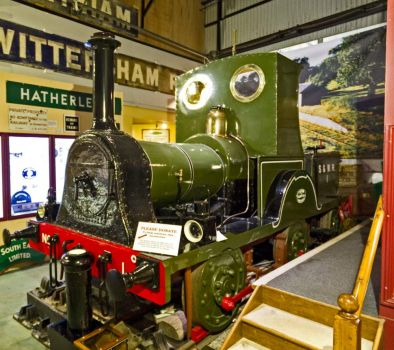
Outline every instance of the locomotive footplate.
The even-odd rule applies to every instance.
[[[74,338],[71,342],[72,335],[66,333],[67,325],[65,285],[62,283],[58,286],[52,289],[49,287],[49,281],[45,276],[41,282],[41,286],[32,290],[27,293],[27,304],[22,306],[19,311],[14,314],[13,318],[25,327],[31,331],[33,337],[39,341],[45,346],[53,350],[63,349],[79,349],[73,345]],[[92,329],[92,333],[114,320],[113,315],[120,319],[127,319],[130,325],[136,322],[144,326],[135,330],[135,339],[140,334],[151,335],[155,329],[155,324],[150,320],[154,317],[148,312],[153,309],[150,303],[143,303],[132,294],[128,294],[124,301],[112,304],[107,313],[112,316],[106,316],[102,314],[102,305],[100,304],[98,282],[96,279],[92,291],[92,306],[93,312]],[[132,333],[128,329],[127,333]]]
[[[61,301],[64,297],[64,285],[56,288],[51,295],[44,298],[40,296],[43,292],[42,288],[38,287],[27,293],[27,304],[21,307],[19,311],[14,314],[13,318],[25,327],[31,330],[32,336],[48,348],[50,344],[47,327],[51,323],[65,320],[65,313],[54,305],[61,305],[62,301]]]
[[[14,314],[13,318],[25,327],[31,330],[33,337],[48,347],[50,346],[50,341],[48,333],[49,326],[56,323],[65,321],[66,317],[66,302],[65,285],[61,283],[53,289],[49,287],[48,279],[44,277],[41,282],[41,286],[32,290],[27,293],[27,304],[21,307],[19,311]],[[101,325],[101,323],[109,321],[112,318],[103,316],[100,311],[101,308],[97,298],[98,292],[97,288],[93,288],[93,294],[92,303],[94,322]]]

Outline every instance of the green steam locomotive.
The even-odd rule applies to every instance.
[[[237,307],[225,307],[222,301],[232,298],[245,288],[247,268],[244,255],[254,249],[254,263],[259,262],[259,248],[271,239],[277,265],[307,251],[311,225],[330,230],[335,223],[338,204],[337,194],[338,186],[339,158],[337,154],[320,152],[316,149],[304,155],[301,142],[298,115],[298,65],[277,53],[238,55],[208,63],[178,77],[176,85],[176,144],[163,144],[137,141],[115,128],[113,112],[113,74],[114,50],[119,44],[110,34],[98,33],[90,41],[94,54],[94,126],[76,139],[69,152],[63,198],[56,217],[50,202],[42,215],[45,220],[32,222],[30,227],[6,239],[30,236],[32,247],[51,256],[52,263],[60,258],[65,272],[65,283],[51,280],[52,289],[66,288],[68,298],[67,313],[61,313],[72,333],[82,335],[92,331],[90,300],[98,286],[93,282],[93,291],[86,276],[82,278],[83,283],[73,280],[72,273],[92,274],[102,293],[108,292],[110,301],[109,314],[116,317],[134,308],[125,306],[125,300],[131,296],[156,310],[171,303],[185,310],[189,325],[198,325],[210,332],[218,332],[229,326]],[[33,302],[45,304],[47,300],[36,296]],[[97,320],[103,312],[94,308]],[[81,295],[86,295],[81,305]]]

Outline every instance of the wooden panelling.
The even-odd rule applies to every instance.
[[[196,51],[203,52],[204,48],[204,13],[201,9],[201,5],[199,0],[154,0],[148,11],[144,19],[144,29],[159,35]],[[190,56],[185,52],[180,50],[152,38],[143,35],[139,35],[139,40],[167,50],[173,52],[179,53],[186,56]],[[149,1],[145,0],[145,7]],[[140,5],[140,12],[142,15],[142,9]]]

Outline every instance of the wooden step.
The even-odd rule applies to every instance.
[[[250,340],[245,338],[241,338],[237,343],[231,346],[228,350],[271,350]]]
[[[248,324],[265,332],[268,332],[306,348],[315,349],[320,349],[329,350],[333,348],[333,331],[332,327],[301,317],[266,304],[261,304],[258,307],[242,317],[242,322]],[[366,350],[372,349],[373,345],[372,341],[362,339],[361,349]]]
[[[267,286],[258,286],[235,323],[224,342],[221,350],[227,350],[241,339],[245,338],[273,350],[321,350],[324,346],[324,350],[333,350],[332,328],[335,317],[339,313],[339,308],[334,306],[315,301]],[[373,349],[378,349],[382,340],[383,320],[361,314],[361,333],[363,349],[371,349],[374,343]],[[308,333],[300,325],[310,322],[316,327],[313,333],[321,332],[317,344],[308,339],[304,340],[303,335]],[[274,313],[274,322],[267,319],[270,313]],[[280,315],[288,315],[279,319]]]

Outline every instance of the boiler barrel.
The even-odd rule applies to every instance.
[[[154,203],[159,206],[169,203],[184,202],[205,199],[215,194],[223,185],[226,179],[226,174],[225,166],[220,156],[211,148],[202,144],[162,144],[150,142],[140,142],[142,147],[149,159],[152,173],[151,184],[151,196]]]

